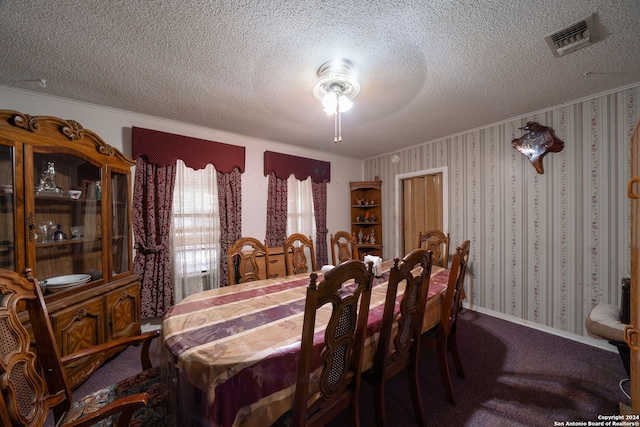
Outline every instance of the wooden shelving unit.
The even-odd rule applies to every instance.
[[[358,241],[358,250],[361,258],[368,254],[382,257],[382,250],[383,246],[382,237],[382,206],[381,181],[350,182],[351,198],[351,231],[355,234]]]

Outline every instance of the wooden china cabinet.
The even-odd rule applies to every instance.
[[[27,266],[40,281],[53,328],[62,356],[111,340],[140,333],[140,279],[132,273],[131,190],[131,167],[134,162],[106,143],[97,135],[74,121],[45,116],[32,116],[14,111],[0,109],[0,267],[20,272]],[[76,386],[84,381],[92,371],[107,359],[104,355],[100,358],[86,359],[72,366],[66,366],[70,381]],[[24,321],[28,326],[28,318],[24,312]]]

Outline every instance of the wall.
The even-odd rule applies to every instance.
[[[349,181],[360,181],[362,173],[362,161],[360,160],[297,147],[270,141],[257,139],[130,112],[15,89],[0,85],[0,109],[9,109],[32,115],[48,115],[77,121],[85,128],[94,131],[110,145],[123,151],[126,155],[131,156],[131,127],[135,126],[247,147],[245,170],[242,176],[242,234],[263,240],[266,233],[266,216],[267,178],[263,173],[263,152],[269,150],[331,162],[331,181],[327,186],[327,226],[330,233],[340,230],[350,230],[349,215]]]
[[[630,273],[629,236],[629,204],[626,195],[626,185],[629,178],[630,136],[640,112],[640,85],[597,96],[527,115],[366,160],[364,164],[364,179],[373,179],[377,174],[383,182],[385,259],[397,255],[394,175],[439,167],[447,167],[449,179],[448,221],[452,250],[467,238],[472,242],[467,302],[471,307],[514,320],[571,335],[585,336],[584,321],[592,306],[600,302],[619,304],[621,278]],[[512,147],[511,140],[523,135],[521,128],[528,120],[552,127],[565,144],[563,152],[548,154],[543,160],[544,174],[538,174],[525,156]],[[390,161],[393,155],[400,156],[397,163]]]

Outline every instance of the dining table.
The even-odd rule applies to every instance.
[[[171,406],[177,418],[177,425],[199,427],[222,426],[262,427],[269,426],[292,407],[296,383],[297,367],[307,287],[311,281],[308,273],[251,282],[204,291],[190,296],[171,307],[162,320],[162,352],[168,368],[167,381],[171,382]],[[363,371],[372,368],[383,313],[390,268],[394,265],[391,259],[382,262],[382,274],[373,281],[363,361]],[[422,331],[430,329],[438,323],[449,276],[449,270],[433,265]],[[402,282],[398,289],[398,302],[402,296],[405,287]],[[322,273],[318,271],[318,283],[322,278]]]

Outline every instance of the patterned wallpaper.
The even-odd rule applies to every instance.
[[[364,161],[364,180],[371,180],[377,175],[383,182],[383,224],[384,258],[395,256],[401,251],[396,248],[395,175],[446,166],[448,171],[449,193],[448,220],[452,251],[467,238],[472,242],[467,284],[467,304],[573,334],[586,335],[584,321],[592,306],[600,302],[620,304],[622,277],[630,274],[629,209],[626,188],[629,177],[630,137],[640,113],[640,85],[637,85],[438,140]],[[538,174],[525,156],[512,147],[511,140],[523,135],[521,128],[528,121],[535,121],[552,128],[565,145],[561,153],[548,153],[543,160],[544,174]],[[390,160],[395,154],[401,159],[395,163]]]

